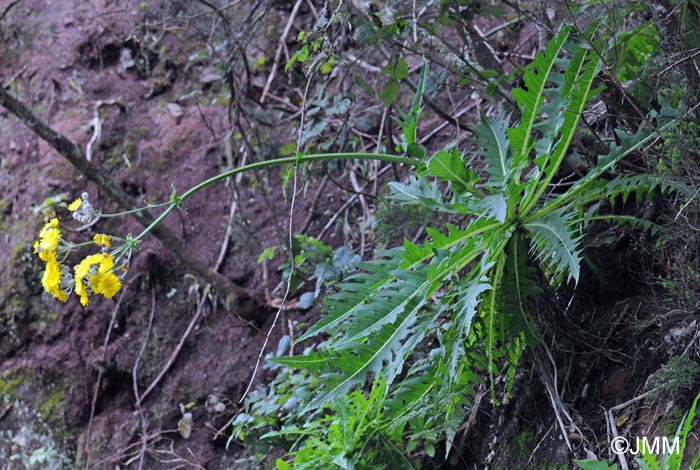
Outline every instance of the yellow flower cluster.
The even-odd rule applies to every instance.
[[[61,234],[58,228],[58,221],[55,217],[41,229],[39,236],[39,240],[34,243],[34,252],[38,254],[41,259],[46,262],[46,267],[42,279],[42,285],[44,289],[58,299],[64,302],[67,300],[68,293],[62,289],[61,280],[62,271],[57,252]]]
[[[101,294],[106,298],[110,299],[116,294],[121,287],[121,282],[118,277],[114,274],[113,267],[114,261],[111,255],[103,253],[90,255],[80,262],[75,268],[75,291],[80,297],[80,301],[83,306],[87,305],[89,293]]]
[[[83,307],[88,304],[90,294],[100,294],[109,299],[113,297],[121,287],[121,281],[114,272],[114,259],[112,254],[104,253],[93,254],[82,260],[74,269],[74,277],[72,276],[68,267],[59,263],[58,257],[59,247],[61,239],[61,232],[58,226],[58,220],[54,218],[44,225],[39,234],[39,240],[34,243],[34,251],[40,259],[46,262],[46,266],[42,279],[42,285],[46,291],[64,303],[74,287]],[[111,248],[111,237],[104,234],[97,234],[93,239],[96,245]]]

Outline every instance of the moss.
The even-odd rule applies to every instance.
[[[665,390],[673,394],[681,393],[689,391],[693,389],[700,379],[700,366],[686,355],[677,356],[671,357],[659,374],[658,378],[654,382],[654,387],[661,387]]]
[[[35,321],[41,309],[41,295],[36,295],[41,292],[40,284],[42,267],[37,258],[33,255],[30,241],[17,241],[6,264],[9,268],[0,279],[0,338],[0,355],[6,355],[20,345],[23,338],[29,337],[33,331],[31,323]],[[11,239],[21,239],[21,235],[16,232],[10,234]]]
[[[149,131],[147,127],[143,126],[136,126],[132,128],[129,134],[130,137],[136,141],[138,141],[147,137],[149,133]]]
[[[528,430],[524,430],[514,438],[514,446],[517,453],[521,456],[528,456],[532,450],[534,441],[534,437],[532,433]]]
[[[64,410],[66,409],[65,403],[68,392],[66,384],[60,382],[53,385],[47,392],[43,400],[38,407],[39,414],[45,426],[45,430],[50,430],[56,442],[62,446],[70,445],[70,441],[74,440],[74,432],[67,427]]]
[[[45,399],[39,406],[39,410],[44,420],[48,420],[60,413],[66,395],[66,391],[62,386],[58,385],[53,387],[48,393]]]
[[[14,371],[5,371],[0,376],[0,396],[2,399],[13,400],[15,397],[15,391],[26,379],[26,375],[20,372]]]
[[[660,424],[660,426],[663,431],[665,436],[675,436],[679,426],[684,417],[684,412],[679,409],[674,407],[666,414]]]
[[[143,126],[137,126],[129,129],[128,133],[124,139],[117,142],[109,147],[105,154],[105,165],[111,168],[123,167],[127,170],[133,167],[138,155],[138,143],[150,135],[147,127]],[[125,163],[124,156],[131,162],[132,166],[130,167]]]

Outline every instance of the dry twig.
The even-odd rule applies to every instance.
[[[90,416],[86,433],[84,449],[85,455],[85,470],[90,470],[90,444],[91,434],[97,399],[103,374],[103,367],[101,364],[98,370],[98,376],[94,387]],[[103,344],[103,351],[101,361],[103,365],[106,362],[107,348],[112,330],[115,322],[117,313],[120,309],[121,303],[125,296],[131,282],[141,276],[138,275],[128,283],[126,283],[114,307]]]
[[[285,43],[297,14],[303,0],[297,0],[291,12],[285,28],[282,33],[275,55],[271,70],[266,82],[260,99],[260,103],[264,103],[265,100],[278,69],[282,51],[285,45]]]
[[[185,342],[198,322],[203,312],[205,303],[207,299],[207,295],[202,295],[198,303],[196,311],[187,328],[181,337],[179,342],[169,357],[165,365],[143,394],[137,402],[137,406],[140,406],[147,397],[153,390],[174,363]]]
[[[136,400],[136,407],[139,415],[142,431],[141,441],[142,445],[139,460],[138,469],[142,470],[145,455],[147,448],[147,438],[148,424],[141,405],[141,399],[139,393],[137,376],[138,366],[147,346],[151,331],[155,312],[156,302],[155,291],[151,290],[151,308],[148,323],[143,342],[133,366],[132,371],[132,375],[134,396]]]

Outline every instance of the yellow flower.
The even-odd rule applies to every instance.
[[[111,238],[109,235],[103,234],[96,234],[94,237],[94,241],[97,245],[102,246],[109,248],[111,247]]]
[[[40,232],[40,240],[39,247],[41,251],[56,251],[58,246],[61,235],[59,228],[49,228]]]
[[[42,285],[46,291],[53,295],[56,298],[64,302],[67,300],[67,293],[61,289],[61,270],[60,265],[57,259],[57,255],[55,251],[50,252],[45,252],[46,268],[42,280]]]
[[[34,252],[39,255],[40,259],[48,262],[50,258],[50,253],[55,253],[58,247],[60,241],[61,235],[60,229],[58,229],[58,219],[52,219],[46,224],[42,228],[39,234],[39,240],[33,244]]]
[[[80,301],[83,306],[86,306],[88,302],[88,287],[83,282],[90,272],[92,264],[97,264],[98,266],[104,254],[95,254],[89,256],[81,261],[75,268],[75,293],[80,296]]]
[[[75,291],[80,297],[80,301],[83,306],[87,305],[89,293],[101,294],[108,298],[112,298],[121,287],[121,281],[117,278],[112,269],[114,261],[112,255],[104,253],[99,253],[87,257],[78,264],[75,268]]]
[[[105,273],[99,272],[90,278],[91,286],[94,293],[98,294],[102,294],[105,298],[110,299],[118,292],[121,287],[121,282],[117,276],[115,275],[113,271],[110,271]]]
[[[82,202],[82,198],[79,197],[68,206],[68,210],[72,212],[79,210],[79,209],[81,206]]]

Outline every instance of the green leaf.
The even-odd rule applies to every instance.
[[[394,103],[398,97],[399,91],[400,86],[398,81],[394,79],[391,79],[383,86],[379,93],[381,101],[386,105],[389,106]]]
[[[531,331],[529,323],[528,306],[532,298],[542,291],[536,283],[536,274],[534,270],[527,262],[528,258],[523,236],[517,232],[510,240],[506,248],[507,259],[498,301],[503,313],[504,319],[508,324],[504,326],[509,330],[510,337],[516,337],[523,331],[530,344],[536,344],[538,339],[534,331]]]
[[[539,117],[539,112],[545,101],[545,87],[550,73],[554,66],[555,60],[560,52],[569,34],[569,29],[565,28],[550,41],[545,50],[544,54],[537,52],[534,62],[525,67],[523,78],[526,88],[520,88],[513,90],[512,94],[521,109],[522,116],[518,126],[507,131],[510,143],[514,153],[515,165],[521,169],[529,164],[528,157],[533,144],[532,139],[533,126]],[[519,174],[515,178],[519,180]]]
[[[428,59],[423,56],[423,62],[419,82],[417,86],[416,93],[413,100],[411,109],[410,113],[417,121],[421,108],[423,94],[426,92],[426,85],[428,77],[429,63]]]
[[[495,193],[497,194],[487,195],[478,201],[479,205],[483,208],[485,215],[492,217],[502,223],[506,221],[508,205],[505,195],[502,193]]]
[[[404,57],[399,58],[393,71],[391,77],[396,80],[401,80],[407,78],[409,75],[409,70],[408,65]]]
[[[296,142],[290,142],[286,144],[285,144],[280,147],[279,152],[280,156],[289,156],[293,155],[296,151],[297,146]]]
[[[681,463],[685,453],[688,435],[692,428],[694,418],[695,419],[697,406],[700,399],[700,395],[697,395],[690,409],[679,426],[676,435],[680,440],[679,451],[668,456],[667,466],[671,469],[681,468]]]
[[[417,159],[422,160],[425,158],[426,152],[426,148],[422,145],[418,143],[413,143],[408,146],[406,150],[406,154]]]
[[[473,190],[475,184],[480,179],[474,170],[466,168],[465,163],[458,149],[454,146],[450,151],[444,150],[440,150],[429,160],[426,174],[437,177],[444,181],[448,181],[452,183],[452,187],[456,192],[461,193]]]
[[[617,470],[617,466],[612,466],[608,465],[606,461],[584,460],[574,460],[574,464],[575,463],[583,470]]]
[[[500,188],[504,186],[508,177],[510,162],[508,137],[505,130],[509,121],[509,117],[493,119],[483,115],[480,123],[475,127],[475,131],[477,138],[477,143],[483,150],[477,153],[484,157],[488,165],[486,170],[491,177],[486,185],[496,188]]]
[[[387,378],[387,383],[391,384],[397,375],[401,373],[405,359],[423,338],[425,331],[426,322],[432,321],[432,316],[425,316],[418,322],[418,310],[425,305],[425,298],[420,300],[396,315],[396,322],[385,324],[362,342],[358,341],[349,344],[346,348],[336,351],[332,363],[340,371],[322,375],[322,388],[309,404],[301,411],[302,415],[317,408],[350,390],[351,387],[363,382],[370,373],[377,377],[381,376]],[[366,314],[372,311],[366,309]]]
[[[577,283],[579,278],[581,257],[577,244],[581,237],[573,232],[578,227],[573,227],[571,223],[571,215],[558,211],[543,219],[537,219],[524,224],[524,228],[528,230],[532,239],[533,245],[532,249],[536,258],[546,269],[556,283],[562,276],[566,275]]]
[[[373,27],[366,23],[359,26],[356,30],[353,36],[358,42],[362,47],[366,48],[375,45],[377,41],[377,36],[375,31]]]
[[[296,51],[285,65],[285,72],[288,72],[292,65],[297,61],[303,63],[309,55],[309,45],[304,45],[300,50]]]
[[[385,258],[380,258],[360,265],[361,271],[349,277],[346,282],[340,284],[341,291],[327,298],[325,304],[330,312],[323,317],[305,333],[299,337],[297,341],[301,342],[318,334],[324,332],[333,334],[341,331],[342,325],[354,316],[359,316],[367,308],[366,302],[380,286],[394,279],[392,272],[398,268],[401,262],[401,257],[397,249],[384,252]]]
[[[429,181],[424,178],[418,179],[412,174],[405,183],[389,182],[390,191],[389,198],[401,203],[428,207],[441,212],[457,214],[458,213],[472,213],[467,206],[463,204],[458,200],[453,203],[445,202],[436,181]]]
[[[276,461],[276,466],[277,470],[290,470],[293,468],[288,463],[283,460],[278,458]]]
[[[562,111],[547,109],[547,118],[544,122],[553,127],[547,130],[550,134],[553,143],[546,153],[542,153],[535,161],[540,170],[537,174],[537,189],[524,201],[521,212],[524,215],[528,214],[548,188],[552,180],[559,169],[568,151],[581,115],[589,99],[591,86],[597,72],[599,64],[598,58],[590,56],[588,49],[578,48],[565,73],[561,101],[568,103]],[[543,126],[537,126],[540,131],[545,132]]]
[[[318,354],[309,354],[307,355],[280,357],[273,357],[269,359],[272,362],[293,368],[302,368],[310,370],[316,370],[323,366],[327,363],[327,358]]]

